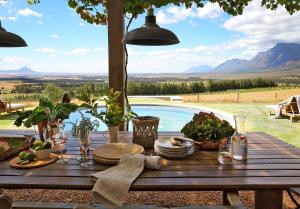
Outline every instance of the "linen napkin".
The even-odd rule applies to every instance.
[[[91,175],[90,178],[96,182],[92,190],[92,194],[96,201],[97,202],[102,202],[110,208],[114,208],[122,205],[126,198],[131,185],[134,181],[142,172],[144,168],[155,169],[160,169],[161,165],[162,158],[158,156],[147,156],[139,154],[124,154],[121,158],[117,165],[100,172]]]

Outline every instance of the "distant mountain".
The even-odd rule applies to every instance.
[[[210,72],[213,68],[211,66],[207,65],[198,65],[200,66],[195,66],[190,68],[183,73],[206,73]]]
[[[282,66],[288,65],[295,62],[300,61],[300,44],[292,43],[278,43],[272,48],[264,52],[258,53],[253,59],[249,60],[239,59],[235,59],[229,60],[219,65],[213,69],[213,72],[257,72],[266,69],[272,69],[276,68],[278,69]]]
[[[38,72],[34,71],[28,67],[26,66],[19,69],[15,70],[0,70],[0,75],[18,75],[16,76],[21,75],[19,76],[23,75],[22,76],[26,75],[30,75],[41,74]]]

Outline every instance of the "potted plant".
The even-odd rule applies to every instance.
[[[221,143],[226,143],[228,137],[232,136],[234,129],[228,122],[217,117],[212,112],[210,113],[201,112],[197,114],[194,114],[193,119],[184,126],[181,131],[185,136],[194,140],[199,143],[194,144],[202,149],[212,150],[217,149]]]
[[[63,121],[64,119],[68,119],[71,112],[73,112],[79,107],[75,104],[69,103],[59,103],[55,104],[48,99],[46,98],[41,98],[39,101],[39,105],[35,108],[33,110],[29,110],[22,112],[17,112],[18,116],[14,123],[14,125],[19,126],[23,125],[28,128],[37,125],[39,134],[41,140],[44,140],[44,128],[48,125],[58,125],[59,121]]]
[[[98,103],[94,103],[91,107],[90,105],[90,111],[87,111],[97,118],[99,118],[102,122],[106,124],[108,128],[108,137],[109,143],[117,143],[118,141],[118,136],[119,126],[127,119],[129,120],[136,115],[136,114],[132,112],[130,107],[128,104],[126,107],[126,117],[124,114],[124,109],[119,105],[118,100],[121,94],[121,92],[110,89],[107,96],[105,97],[104,98],[105,106],[105,110],[101,111],[99,114],[98,109],[99,108]]]

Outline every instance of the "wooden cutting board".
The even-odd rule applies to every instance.
[[[10,166],[15,168],[19,168],[26,169],[40,167],[48,165],[55,162],[57,159],[58,158],[56,154],[52,153],[51,153],[49,157],[49,158],[42,160],[35,160],[27,164],[23,165],[17,163],[17,162],[19,159],[19,157],[18,156],[12,159],[9,163]]]
[[[113,160],[119,160],[123,154],[143,154],[144,152],[144,148],[141,146],[136,144],[118,143],[111,143],[109,144],[101,145],[97,147],[97,148],[93,150],[93,155],[97,157],[102,159]]]

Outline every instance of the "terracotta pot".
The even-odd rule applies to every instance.
[[[119,126],[115,126],[111,127],[108,127],[108,142],[111,143],[117,143],[119,142],[118,138]]]
[[[224,138],[217,142],[208,141],[208,140],[201,142],[194,142],[194,145],[198,148],[204,150],[218,150],[221,143],[222,144],[226,144],[227,142],[227,138]]]

